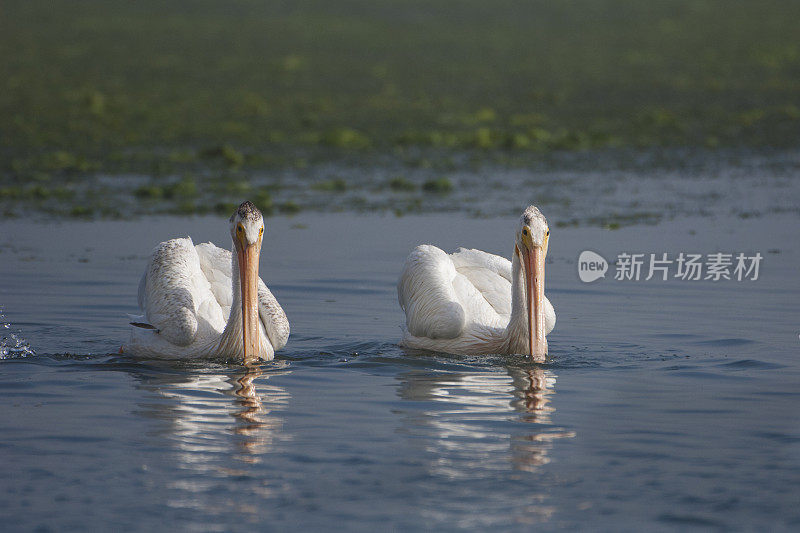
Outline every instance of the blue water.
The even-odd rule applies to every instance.
[[[686,217],[613,231],[589,228],[552,228],[546,289],[559,317],[549,341],[552,358],[541,366],[513,356],[461,357],[406,351],[396,345],[403,317],[396,303],[395,282],[405,255],[417,243],[428,242],[450,249],[466,245],[509,256],[514,217],[479,219],[460,213],[404,217],[314,213],[268,220],[260,271],[290,316],[293,337],[275,361],[249,373],[233,365],[142,362],[115,354],[127,335],[125,312],[135,312],[137,283],[149,252],[158,241],[183,235],[228,246],[227,221],[222,217],[55,223],[22,219],[0,221],[0,297],[6,334],[28,342],[36,354],[0,360],[0,512],[4,529],[55,531],[118,530],[229,531],[243,526],[257,530],[551,530],[798,529],[797,487],[800,480],[800,346],[798,217],[790,213],[756,217]],[[614,281],[612,275],[588,285],[578,280],[576,258],[586,248],[611,259],[621,252],[761,252],[764,256],[758,281]]]

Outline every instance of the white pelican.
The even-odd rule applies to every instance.
[[[209,243],[194,246],[190,237],[174,239],[160,243],[154,251],[139,285],[139,306],[144,314],[133,317],[130,343],[122,348],[121,352],[143,357],[179,359],[215,358],[236,360],[249,364],[259,359],[272,360],[275,352],[286,344],[290,330],[284,311],[258,274],[260,252],[264,228],[263,214],[250,201],[244,201],[230,219],[230,230],[235,254]]]
[[[534,361],[543,362],[547,353],[546,335],[554,328],[556,319],[554,308],[544,294],[544,267],[550,231],[546,220],[537,207],[529,206],[522,215],[516,233],[512,261],[479,250],[462,248],[450,255],[433,245],[421,245],[414,249],[406,260],[398,284],[398,300],[407,317],[401,344],[408,347],[458,354],[530,354]]]

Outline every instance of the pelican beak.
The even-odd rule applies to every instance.
[[[253,244],[248,244],[242,239],[237,247],[240,281],[242,309],[243,354],[245,366],[256,362],[261,352],[260,345],[260,336],[258,306],[258,299],[259,261],[261,244],[260,240]]]
[[[544,362],[548,350],[545,335],[544,296],[544,267],[545,251],[543,247],[530,242],[526,242],[522,252],[525,274],[525,284],[529,339],[529,352],[534,362]]]

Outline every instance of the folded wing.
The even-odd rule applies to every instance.
[[[140,284],[139,302],[147,322],[159,330],[161,336],[173,344],[180,346],[186,346],[194,340],[198,329],[198,320],[197,311],[209,290],[209,285],[200,267],[200,262],[190,237],[161,242],[154,250],[143,280]]]
[[[460,337],[466,324],[466,314],[455,289],[454,283],[457,273],[450,257],[439,248],[429,245],[420,245],[414,249],[406,259],[398,284],[398,297],[400,305],[406,315],[406,328],[412,336],[436,339],[450,339]]]
[[[483,322],[496,326],[504,326],[508,322],[511,312],[511,293],[512,269],[511,262],[506,258],[475,249],[466,249],[462,248],[450,256],[458,273],[465,277],[481,296],[480,304],[487,303],[490,309],[481,304],[476,311],[477,315],[485,317]]]

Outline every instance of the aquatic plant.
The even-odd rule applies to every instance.
[[[253,202],[261,211],[263,216],[270,216],[273,212],[273,201],[271,193],[266,189],[262,188],[254,193],[251,197]]]
[[[416,185],[411,181],[401,176],[398,176],[393,178],[388,182],[389,188],[395,191],[408,192],[416,190]]]
[[[198,195],[198,190],[196,180],[190,176],[184,176],[181,180],[165,187],[164,190],[164,197],[168,199],[179,198],[184,198],[182,199],[193,197]]]
[[[213,146],[205,148],[200,151],[200,156],[207,159],[220,161],[230,168],[234,169],[240,167],[244,161],[244,157],[241,152],[227,144],[217,146]]]
[[[453,189],[453,184],[447,177],[442,177],[437,179],[428,180],[423,183],[422,187],[423,191],[440,194],[450,193]]]
[[[93,213],[93,209],[87,206],[75,205],[70,209],[69,214],[71,216],[80,218],[91,217]]]
[[[296,203],[292,201],[286,201],[288,202],[281,203],[278,207],[278,209],[281,213],[290,215],[295,214],[301,211],[301,207]]]
[[[213,209],[214,212],[219,215],[228,215],[228,217],[231,212],[235,211],[238,206],[238,204],[234,202],[218,202],[214,204]]]
[[[327,132],[320,137],[320,141],[322,144],[339,148],[354,149],[359,149],[364,148],[370,145],[370,141],[367,136],[360,132],[350,128],[338,128]]]
[[[142,199],[161,199],[164,195],[164,188],[160,186],[154,185],[145,185],[137,188],[134,192],[135,196]]]
[[[516,168],[563,151],[670,146],[740,147],[797,146],[800,141],[800,66],[795,21],[800,18],[800,4],[768,0],[757,4],[683,0],[634,7],[630,0],[610,0],[601,6],[545,2],[502,4],[490,10],[480,0],[459,1],[459,24],[453,25],[448,10],[428,4],[413,7],[423,26],[408,18],[409,4],[354,1],[333,11],[313,3],[303,10],[277,11],[254,1],[221,17],[216,3],[202,1],[176,19],[167,5],[157,1],[87,0],[78,4],[29,2],[5,11],[0,60],[0,125],[0,210],[12,214],[23,199],[41,208],[68,215],[72,202],[78,203],[99,181],[119,179],[106,193],[119,195],[141,212],[212,212],[214,203],[258,194],[264,170],[313,169],[323,162],[388,156],[393,173],[413,172],[413,181],[379,179],[374,185],[397,192],[416,191],[424,180],[491,163]],[[320,193],[352,192],[360,183],[357,178],[331,178],[322,170],[306,180]],[[226,46],[208,46],[207,34],[217,35]],[[92,198],[93,215],[103,215],[100,198]],[[284,199],[270,186],[275,211]],[[422,192],[448,192],[449,188],[427,185]],[[563,39],[578,23],[582,31],[572,39]]]
[[[329,192],[343,192],[347,190],[347,183],[344,179],[340,178],[332,178],[327,180],[326,180],[312,184],[311,188],[315,190]]]

